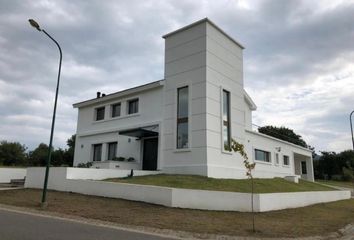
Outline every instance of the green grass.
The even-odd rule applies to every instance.
[[[354,183],[352,182],[339,181],[329,180],[316,180],[316,182],[317,182],[333,186],[348,188],[352,188],[353,190],[354,186]]]
[[[176,175],[158,174],[160,175],[138,176],[131,178],[121,178],[107,179],[103,181],[126,183],[148,185],[153,185],[167,187],[191,189],[237,192],[242,192],[246,193],[251,191],[251,185],[250,180],[244,179],[240,180],[236,179],[221,179],[209,178],[201,176],[191,175]],[[335,189],[323,185],[302,180],[298,184],[287,181],[281,178],[275,178],[273,179],[254,179],[254,192],[257,193],[290,192],[313,191],[330,191]]]

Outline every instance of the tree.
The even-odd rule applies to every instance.
[[[246,169],[246,175],[251,181],[251,206],[252,214],[253,232],[255,232],[255,223],[254,204],[254,186],[252,170],[254,169],[256,164],[255,163],[251,163],[248,161],[248,157],[247,154],[244,149],[244,145],[237,142],[236,140],[232,139],[231,146],[230,148],[235,152],[237,152],[242,156],[244,160],[243,162]]]
[[[30,166],[45,166],[48,158],[48,149],[49,149],[48,145],[44,144],[45,143],[40,143],[37,148],[30,152],[29,155],[29,162]]]
[[[1,141],[0,144],[0,165],[12,166],[19,165],[23,166],[27,164],[26,160],[26,149],[27,149],[25,145],[22,145],[18,142],[13,142]]]
[[[297,145],[307,148],[308,146],[306,142],[302,139],[302,136],[297,134],[291,129],[284,127],[269,126],[265,126],[263,127],[259,127],[258,130],[261,133],[280,139]]]
[[[76,138],[76,134],[73,134],[67,141],[67,143],[68,149],[65,150],[63,158],[63,165],[72,166],[73,164],[74,154]]]

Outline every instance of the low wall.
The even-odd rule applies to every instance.
[[[54,190],[72,192],[89,195],[116,198],[139,201],[173,207],[208,210],[235,211],[247,212],[251,211],[251,194],[247,193],[182,189],[164,187],[130,184],[106,182],[102,181],[86,180],[84,179],[101,179],[113,177],[125,176],[130,171],[124,172],[124,170],[96,169],[62,168],[52,168],[49,175],[48,188]],[[264,194],[254,194],[254,211],[261,212],[306,206],[318,203],[328,202],[346,199],[350,199],[350,191],[321,191],[317,192],[274,193]],[[42,188],[44,176],[44,168],[29,168],[26,180],[25,187],[30,188]],[[149,171],[136,171],[136,174],[147,175]],[[157,172],[149,172],[155,174]]]
[[[0,183],[10,183],[11,179],[22,179],[26,177],[26,168],[0,168]]]

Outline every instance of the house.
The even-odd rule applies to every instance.
[[[217,178],[246,178],[243,160],[240,155],[226,150],[233,138],[244,145],[251,161],[258,163],[254,172],[256,177],[265,178],[293,176],[298,175],[313,182],[313,164],[310,150],[269,136],[252,131],[252,111],[256,111],[256,105],[244,89],[243,78],[243,46],[208,19],[203,19],[165,35],[165,73],[164,79],[154,82],[106,95],[98,92],[95,98],[74,104],[74,108],[78,108],[78,118],[74,165],[93,161],[94,167],[102,168],[160,170],[166,173],[194,174]]]

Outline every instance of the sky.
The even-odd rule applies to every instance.
[[[58,65],[58,51],[55,45],[42,33],[29,26],[28,19],[33,18],[60,43],[63,50],[62,72],[54,140],[55,147],[66,147],[66,140],[76,132],[77,111],[71,104],[96,97],[97,90],[107,94],[142,84],[162,79],[164,74],[164,41],[161,36],[186,25],[206,17],[210,19],[231,36],[244,45],[244,81],[246,89],[259,108],[253,114],[253,123],[262,126],[267,125],[286,126],[303,136],[304,140],[318,151],[340,151],[351,148],[349,114],[354,108],[354,0],[312,0],[301,1],[265,0],[260,1],[234,0],[203,1],[189,0],[140,0],[94,1],[0,0],[0,140],[17,141],[32,149],[42,142],[49,143],[50,129]]]

